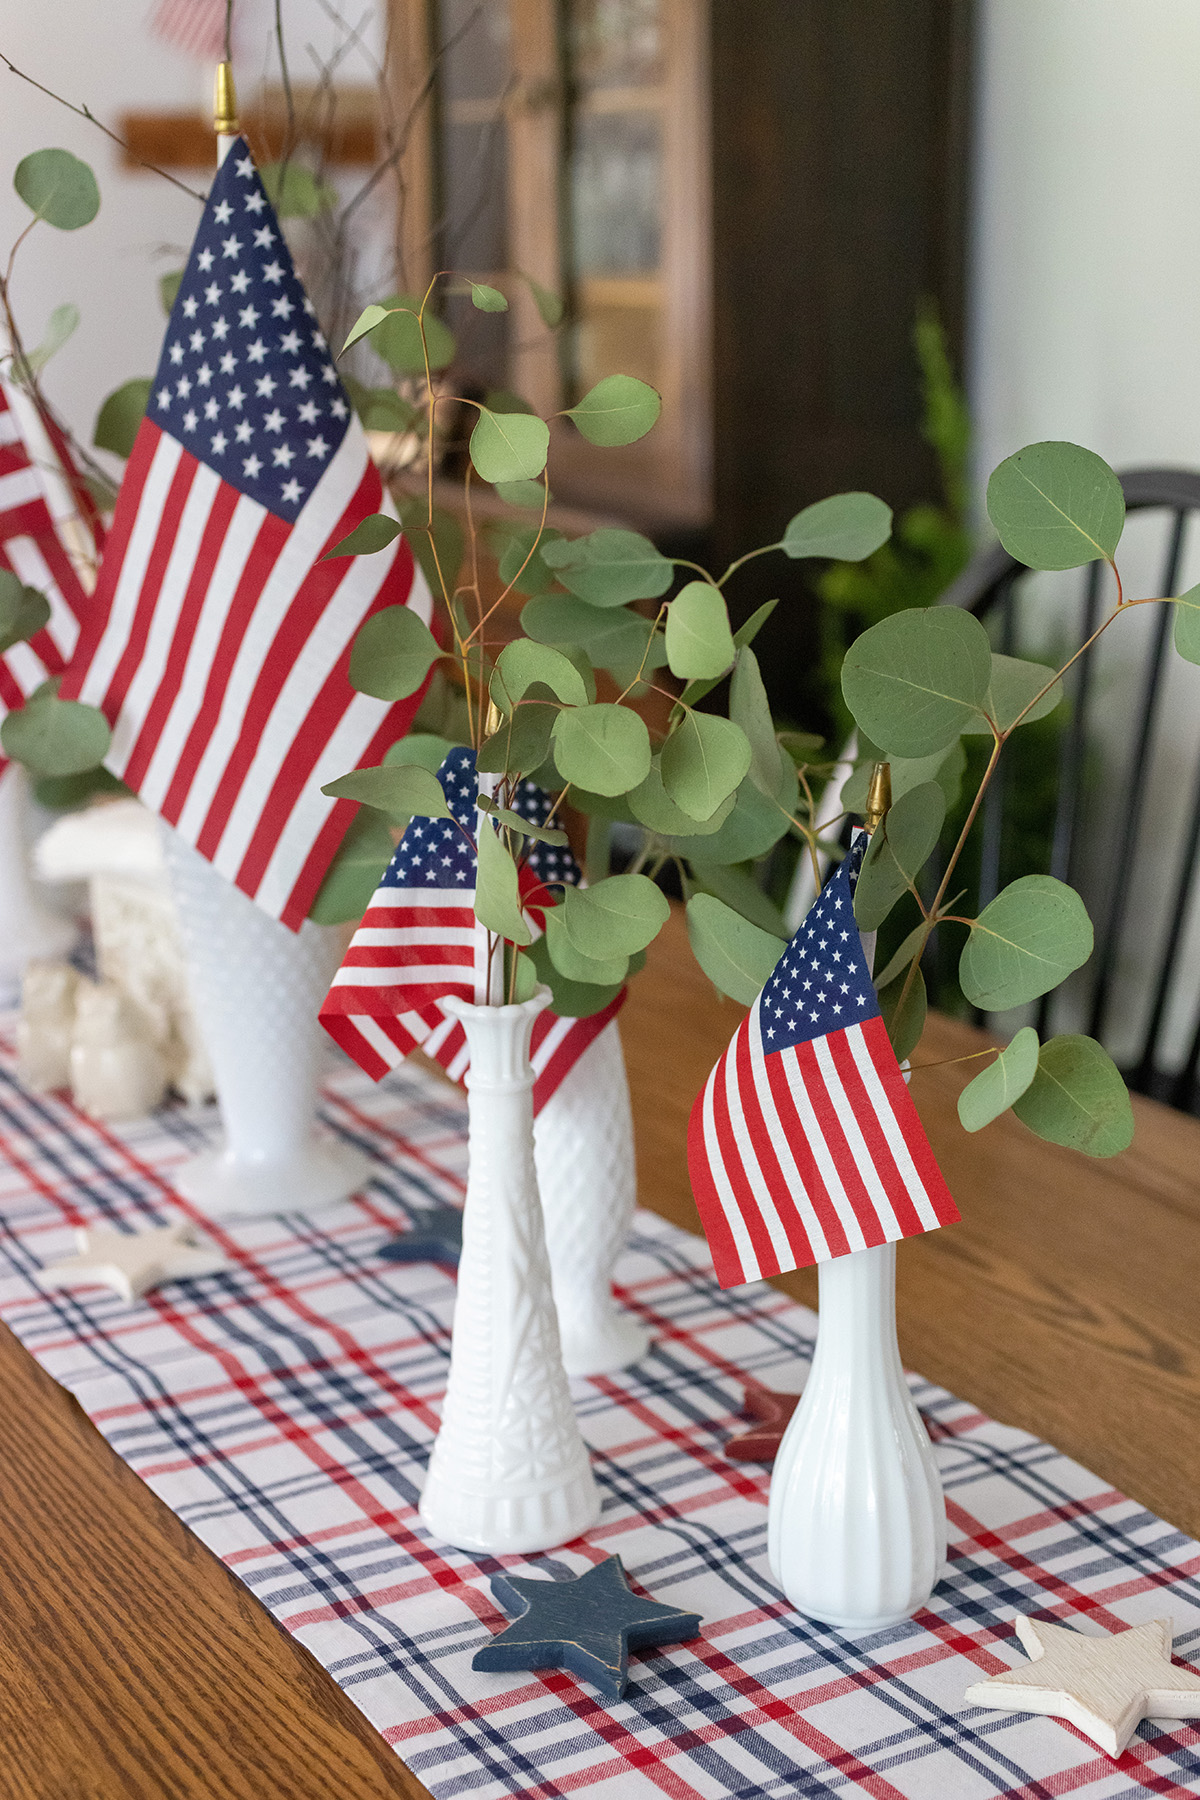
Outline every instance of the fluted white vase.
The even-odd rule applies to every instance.
[[[564,1374],[534,1161],[530,1035],[534,1019],[550,997],[541,989],[532,999],[517,1005],[481,1006],[447,998],[442,1007],[462,1021],[469,1049],[469,1169],[447,1391],[420,1504],[421,1519],[436,1537],[460,1548],[500,1554],[549,1549],[580,1535],[599,1519],[600,1501]]]
[[[316,1111],[325,1039],[317,1013],[341,955],[337,931],[308,922],[296,934],[263,911],[166,824],[162,825],[164,855],[183,940],[193,1007],[211,1063],[225,1137],[224,1146],[185,1163],[174,1178],[179,1191],[213,1219],[316,1209],[347,1198],[367,1180],[371,1164],[365,1155],[316,1130]]]
[[[570,1375],[585,1376],[612,1372],[638,1361],[648,1348],[649,1333],[616,1303],[611,1286],[614,1264],[625,1244],[636,1201],[636,1177],[630,1097],[618,1025],[614,1018],[586,1049],[537,1115],[534,1128],[536,1166],[565,1369]]]
[[[895,1319],[895,1243],[855,1252],[819,1265],[819,1332],[811,1372],[774,1464],[768,1514],[768,1555],[772,1574],[789,1601],[805,1615],[857,1632],[906,1619],[929,1599],[943,1569],[946,1552],[945,1504],[930,1441],[905,1380],[898,1350]]]
[[[11,763],[0,772],[0,1003],[8,1004],[17,1000],[24,968],[35,958],[62,958],[68,954],[78,934],[72,922],[53,910],[43,899],[32,879],[27,824],[30,801],[28,776],[20,765]]]

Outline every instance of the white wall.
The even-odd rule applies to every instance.
[[[1028,442],[1054,437],[1086,444],[1116,466],[1174,463],[1200,470],[1200,4],[1195,0],[982,0],[970,381],[975,422],[978,495],[993,465]],[[1200,671],[1174,659],[1163,728],[1154,757],[1141,860],[1129,876],[1140,947],[1125,956],[1118,1009],[1126,1043],[1132,1046],[1157,932],[1161,930],[1200,747]],[[1093,774],[1092,865],[1086,876],[1090,900],[1100,895],[1113,865],[1104,825],[1114,791],[1107,783],[1122,738],[1130,729],[1152,608],[1118,622],[1104,642],[1100,760]],[[1133,521],[1118,559],[1128,592],[1157,592],[1158,573],[1147,520]],[[1062,640],[1074,627],[1078,577],[1043,580],[1038,610],[1043,634]],[[1195,986],[1178,995],[1172,1037],[1181,1050],[1195,1004]],[[1191,931],[1189,965],[1200,972],[1200,918]],[[1199,540],[1190,547],[1188,581],[1200,579]]]
[[[119,153],[97,129],[0,68],[0,258],[30,217],[11,187],[12,170],[25,154],[48,145],[63,146],[91,163],[100,185],[103,206],[95,222],[73,234],[38,225],[19,253],[13,283],[14,306],[26,341],[36,344],[53,306],[72,300],[83,314],[79,331],[49,366],[44,383],[51,398],[87,442],[103,397],[126,378],[154,373],[165,323],[157,293],[157,276],[181,264],[198,219],[199,205],[158,176],[123,169]],[[3,51],[18,67],[115,128],[124,109],[157,111],[211,104],[212,67],[151,37],[152,0],[15,0],[4,9]],[[271,0],[237,0],[235,66],[243,96],[266,74],[278,79],[270,42]],[[296,79],[315,78],[307,44],[326,54],[337,30],[316,0],[284,0],[285,31]],[[370,81],[368,62],[353,54],[343,67],[347,81]],[[206,186],[204,171],[182,171],[179,177],[200,191]],[[352,12],[356,20],[369,9],[364,0]]]

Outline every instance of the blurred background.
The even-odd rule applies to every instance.
[[[729,587],[735,619],[776,595],[783,601],[757,645],[780,718],[840,741],[846,725],[835,675],[846,641],[895,606],[932,603],[990,534],[981,502],[988,470],[1024,443],[1051,436],[1084,443],[1120,469],[1143,463],[1200,469],[1200,105],[1200,7],[1187,0],[704,0],[236,0],[232,41],[244,123],[261,160],[287,152],[310,175],[287,226],[329,336],[336,341],[366,301],[423,290],[434,270],[452,268],[503,289],[511,309],[486,315],[451,297],[442,310],[457,339],[447,379],[460,394],[518,396],[547,413],[615,370],[642,376],[664,394],[662,423],[637,446],[600,453],[564,427],[550,459],[556,514],[568,529],[622,522],[715,569],[775,537],[803,505],[842,488],[873,489],[897,510],[899,538],[864,570],[761,560]],[[0,48],[17,68],[120,133],[128,152],[14,74],[2,71],[5,168],[47,143],[67,146],[96,167],[104,202],[94,226],[25,247],[12,287],[24,335],[36,344],[56,306],[75,303],[80,323],[46,368],[45,389],[85,443],[109,391],[154,369],[165,323],[159,280],[181,265],[200,210],[196,199],[135,161],[141,156],[200,193],[212,164],[211,79],[224,28],[225,0],[44,0],[7,16]],[[1168,673],[1137,867],[1127,871],[1134,919],[1160,924],[1200,736],[1190,670]],[[1121,640],[1111,632],[1095,678],[1100,704],[1087,751],[1093,822],[1078,877],[1102,898],[1114,877],[1102,822],[1139,693],[1144,614]],[[1023,608],[1021,649],[1048,653],[1073,633],[1078,577],[1038,581]],[[11,244],[27,218],[6,177],[0,185],[0,241]],[[371,350],[347,365],[363,384],[405,386]],[[527,278],[563,302],[562,323],[548,332]],[[1133,997],[1146,988],[1135,942],[1117,972]],[[1139,560],[1139,523],[1126,554],[1128,588],[1157,579]],[[1200,576],[1192,546],[1184,544],[1184,581]],[[1191,964],[1200,963],[1200,922],[1191,921]]]

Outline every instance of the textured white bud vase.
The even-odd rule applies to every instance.
[[[585,1050],[538,1114],[534,1126],[535,1158],[564,1364],[569,1375],[585,1376],[611,1372],[638,1361],[648,1348],[649,1334],[617,1306],[612,1291],[612,1272],[627,1237],[636,1201],[636,1173],[629,1089],[617,1020],[613,1019]]]
[[[534,1164],[530,1035],[534,1019],[550,996],[543,990],[519,1005],[481,1006],[446,998],[442,1008],[462,1020],[469,1048],[469,1167],[447,1392],[420,1504],[421,1519],[435,1536],[450,1545],[500,1554],[544,1550],[567,1542],[597,1522],[601,1506],[564,1373]]]
[[[39,894],[31,875],[27,822],[30,800],[28,779],[21,765],[11,764],[0,773],[0,1001],[6,1004],[17,1000],[24,968],[32,959],[58,959],[67,956],[78,934],[72,922],[54,911]]]
[[[317,1092],[326,1038],[316,1016],[340,956],[337,932],[306,922],[296,934],[264,912],[167,825],[162,825],[164,855],[181,930],[194,1011],[211,1061],[226,1143],[184,1165],[174,1177],[178,1190],[213,1219],[315,1209],[344,1199],[362,1186],[371,1171],[368,1157],[315,1131]]]
[[[801,1401],[785,1433],[773,1470],[768,1515],[768,1555],[771,1572],[791,1604],[806,1615],[855,1632],[904,1620],[928,1600],[942,1572],[946,1551],[945,1505],[930,1441],[904,1378],[895,1327],[895,1243],[855,1252],[819,1265],[819,1334],[812,1367]]]

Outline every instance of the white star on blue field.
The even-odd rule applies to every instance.
[[[171,313],[146,415],[230,485],[291,523],[295,520],[344,437],[350,418],[349,401],[247,148],[239,138],[217,172]]]
[[[862,1020],[878,1016],[880,1010],[853,913],[853,893],[867,841],[861,836],[829,881],[780,958],[759,999],[760,1028],[765,1051],[777,1051],[821,1037]]]
[[[385,885],[400,887],[428,886],[474,888],[475,860],[476,801],[478,788],[474,751],[460,746],[448,753],[437,773],[454,819],[412,818],[384,878]],[[531,872],[546,885],[578,885],[582,874],[569,849],[532,840],[527,861]],[[535,784],[524,779],[516,785],[512,809],[532,823],[544,825],[553,805],[549,796]]]

